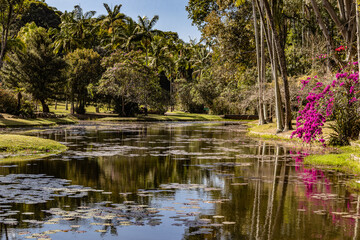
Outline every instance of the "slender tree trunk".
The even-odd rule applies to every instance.
[[[272,61],[273,65],[273,74],[275,85],[275,109],[277,128],[277,133],[282,131],[284,127],[284,123],[283,125],[284,120],[283,109],[282,105],[281,94],[278,79],[278,75],[277,71],[278,67],[276,56],[276,52],[274,48],[274,42],[272,37],[272,46],[273,57]]]
[[[359,69],[358,70],[360,74],[360,18],[359,14],[360,16],[359,9],[359,5],[356,1],[356,17],[357,33],[357,47],[358,67]]]
[[[260,53],[259,40],[259,36],[257,20],[256,13],[255,2],[256,1],[252,0],[253,15],[253,19],[255,35],[256,50],[257,58],[257,65],[259,92],[259,100],[258,109],[259,121],[259,125],[263,125],[265,122],[262,110],[262,97],[261,78],[260,62],[261,63],[260,57],[261,59]]]
[[[264,102],[263,103],[264,118],[267,124],[268,123],[269,123],[268,108],[268,104]]]
[[[14,11],[14,7],[15,3],[8,1],[7,0],[8,6],[8,10],[6,18],[6,22],[3,22],[1,28],[2,26],[2,32],[0,42],[1,40],[0,57],[0,69],[2,68],[3,64],[3,60],[4,60],[7,48],[7,43],[9,36],[10,32],[10,28],[15,19],[16,19],[17,15]]]
[[[264,124],[265,123],[267,123],[267,108],[266,104],[264,100],[265,89],[266,75],[266,68],[265,57],[266,59],[265,52],[265,45],[264,32],[265,28],[264,27],[264,23],[260,17],[260,46],[261,64],[261,68],[260,66],[261,71],[260,86],[259,86],[261,90],[259,98],[260,97],[261,98],[260,109],[264,110],[263,111]]]
[[[292,122],[291,124],[292,118],[291,108],[290,95],[289,86],[288,82],[287,69],[284,49],[281,46],[280,40],[276,29],[275,26],[274,20],[272,15],[269,3],[267,0],[262,0],[266,13],[274,39],[275,44],[275,48],[278,58],[281,75],[283,80],[285,96],[285,124],[284,131],[287,131],[292,129]],[[259,9],[261,9],[260,6],[259,0],[256,0]]]
[[[280,89],[278,81],[278,59],[275,48],[275,43],[274,38],[269,25],[269,22],[267,22],[267,30],[264,30],[265,32],[266,41],[269,52],[272,71],[275,84],[275,110],[277,126],[277,133],[282,132],[284,127],[283,123],[284,123],[283,107],[281,97]],[[264,22],[264,16],[263,11],[260,11],[260,15]],[[264,27],[265,29],[265,24]]]
[[[333,45],[332,40],[325,25],[324,21],[321,15],[320,11],[316,2],[314,1],[316,0],[311,0],[311,3],[315,13],[317,21],[324,36],[327,41],[327,45],[332,49],[333,49]]]
[[[55,104],[55,110],[57,110],[58,101],[56,99]]]
[[[68,98],[66,98],[65,109],[66,110],[68,110]]]
[[[302,48],[306,47],[305,46],[305,35],[304,37],[305,29],[305,25],[303,25],[302,28],[302,32],[301,36],[302,42]],[[303,0],[302,5],[302,18],[305,19],[305,0]]]

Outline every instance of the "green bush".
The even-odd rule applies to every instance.
[[[1,113],[16,114],[17,112],[17,99],[15,94],[9,90],[3,89],[2,89],[0,85],[0,111]]]

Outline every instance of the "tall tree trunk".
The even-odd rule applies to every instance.
[[[333,45],[332,40],[326,27],[317,4],[315,1],[316,0],[311,0],[311,3],[314,10],[317,21],[324,36],[327,42],[328,47],[332,49],[334,49]]]
[[[284,127],[283,123],[284,119],[281,96],[281,94],[278,79],[278,75],[277,71],[278,69],[277,58],[275,48],[274,38],[273,37],[271,42],[272,44],[272,50],[271,50],[273,54],[272,57],[272,64],[273,76],[275,84],[275,109],[277,128],[277,133],[281,132],[282,131]]]
[[[58,101],[56,99],[55,104],[55,110],[57,110]]]
[[[66,98],[65,109],[66,110],[68,110],[68,98]]]
[[[260,84],[259,88],[261,89],[260,96],[259,96],[261,99],[260,109],[264,110],[263,111],[264,124],[265,122],[266,124],[268,120],[267,117],[267,109],[266,104],[264,100],[265,89],[266,75],[266,66],[265,57],[266,59],[265,52],[265,46],[264,31],[265,29],[263,20],[260,17],[260,48],[261,64],[261,68],[260,66],[261,72]]]
[[[275,110],[277,126],[277,133],[282,132],[284,127],[284,120],[283,107],[281,98],[281,94],[278,79],[278,59],[275,48],[275,43],[273,35],[271,29],[269,25],[269,22],[267,22],[267,30],[264,30],[268,49],[269,50],[270,60],[275,86],[274,90],[275,92]],[[260,11],[260,15],[264,22],[265,18],[263,13],[264,12]],[[264,27],[265,29],[265,24]]]
[[[359,5],[356,1],[356,17],[357,33],[357,51],[358,63],[358,67],[359,69],[358,70],[360,74],[360,16],[359,9]]]
[[[42,105],[43,113],[49,113],[50,112],[49,109],[48,105],[47,105],[45,100],[40,100],[40,101]]]
[[[257,58],[257,65],[259,92],[259,100],[258,109],[259,121],[259,125],[263,125],[265,122],[262,109],[262,97],[261,78],[261,65],[260,67],[261,60],[259,42],[259,36],[257,20],[256,13],[255,5],[255,1],[253,0],[252,1],[253,15],[253,19],[255,35],[256,50]]]
[[[2,27],[2,36],[1,40],[0,57],[0,69],[1,69],[3,65],[3,61],[5,57],[7,45],[7,43],[9,35],[9,30],[11,23],[11,18],[13,10],[13,8],[12,4],[9,4],[9,8],[8,12],[7,19],[6,23],[3,23],[1,27]]]
[[[291,124],[292,118],[290,96],[290,94],[288,80],[285,53],[280,43],[280,39],[276,30],[274,20],[271,11],[269,3],[267,0],[262,0],[270,26],[272,34],[273,34],[275,44],[275,48],[279,63],[280,70],[283,81],[284,86],[285,98],[285,124],[284,131],[287,131],[292,129],[292,122]],[[256,0],[259,10],[261,10],[259,0]]]

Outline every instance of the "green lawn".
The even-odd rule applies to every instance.
[[[55,141],[51,140],[34,137],[20,135],[0,134],[0,162],[6,161],[23,160],[29,160],[49,156],[49,155],[61,153],[67,149],[65,146]]]
[[[68,117],[64,118],[48,118],[26,119],[14,118],[10,118],[4,117],[6,118],[0,118],[0,128],[9,127],[23,127],[44,126],[49,126],[59,124],[72,124],[76,123],[76,121]]]
[[[52,112],[59,115],[66,115],[70,114],[70,103],[69,103],[68,107],[69,109],[67,110],[66,110],[64,102],[58,102],[56,111],[55,108],[55,103],[50,104],[49,106],[50,112]],[[95,106],[88,106],[84,109],[86,109],[86,113],[96,113],[96,109]],[[102,108],[100,108],[100,113],[103,113],[107,111],[106,109]]]
[[[338,147],[336,152],[320,155],[311,155],[306,157],[304,163],[310,165],[325,166],[351,173],[360,173],[360,162],[353,160],[352,161],[352,156],[356,156],[357,157],[360,153],[360,148],[351,146],[347,146],[343,147]]]
[[[110,117],[98,119],[101,121],[235,121],[233,120],[225,119],[220,116],[216,115],[202,114],[195,114],[180,112],[169,112],[164,115],[149,114],[148,116],[140,115],[137,117],[129,117],[131,118],[123,117]]]

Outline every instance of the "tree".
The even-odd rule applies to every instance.
[[[106,69],[99,83],[98,89],[98,93],[104,96],[110,96],[114,101],[115,105],[115,109],[120,115],[125,116],[134,115],[138,106],[141,105],[149,105],[156,108],[160,104],[157,98],[161,93],[158,78],[152,69],[145,65],[143,61],[143,53],[140,51],[131,51],[129,54],[121,50],[118,50],[110,56],[103,59],[102,64]]]
[[[334,41],[328,30],[330,24],[334,24],[338,30],[338,32],[342,38],[347,47],[347,51],[346,62],[350,60],[354,52],[353,45],[355,41],[356,25],[356,5],[354,0],[336,0],[338,8],[334,7],[334,3],[327,0],[322,0],[323,5],[333,22],[325,21],[320,9],[318,5],[316,0],[310,0],[319,25],[326,40],[328,45],[328,49],[334,50]]]
[[[61,22],[60,15],[61,13],[57,11],[53,8],[48,6],[46,3],[37,1],[35,2],[31,2],[28,4],[26,4],[25,10],[23,14],[21,15],[20,24],[21,27],[25,25],[27,23],[35,22],[35,23],[38,27],[42,27],[46,29],[53,28],[59,28],[59,26]]]
[[[253,17],[254,31],[255,36],[256,52],[256,57],[258,78],[259,92],[259,105],[258,109],[259,117],[259,125],[264,125],[265,121],[264,115],[262,110],[263,108],[263,92],[262,94],[263,86],[263,75],[264,71],[263,66],[263,61],[265,58],[263,48],[263,42],[262,40],[260,44],[259,41],[259,30],[257,18],[257,14],[255,6],[255,2],[256,1],[252,0]],[[261,22],[260,28],[263,29],[263,25]],[[263,32],[261,30],[261,36],[263,36]]]
[[[259,0],[256,0],[257,5],[261,16],[263,20],[261,21],[265,22],[265,17],[264,19],[265,14],[263,12],[262,5],[266,14],[267,20],[269,24],[274,43],[275,51],[276,55],[278,59],[280,72],[283,80],[284,89],[285,97],[285,118],[284,131],[292,130],[292,122],[291,103],[288,79],[287,70],[286,59],[283,45],[281,44],[279,34],[275,25],[274,19],[268,0],[261,0],[262,4],[261,6]]]
[[[105,3],[103,4],[107,12],[107,15],[100,16],[99,18],[102,22],[102,25],[107,28],[109,34],[111,34],[111,47],[114,51],[115,47],[115,38],[117,30],[122,24],[122,20],[126,17],[125,16],[124,14],[120,12],[122,5],[115,5],[113,9],[112,9],[108,6],[109,5]]]
[[[102,71],[101,62],[101,58],[99,54],[90,49],[78,49],[73,52],[67,55],[66,58],[69,67],[68,70],[68,87],[70,91],[71,107],[71,113],[73,114],[75,109],[77,113],[81,114],[85,113],[85,106],[87,102],[88,98],[88,92],[87,87],[91,84],[96,85],[101,77]],[[76,97],[78,103],[78,107],[76,110],[74,107],[74,103]]]
[[[189,0],[189,2],[187,6],[186,7],[187,13],[188,11],[188,16],[192,21],[192,23],[196,25],[201,30],[204,26],[205,19],[211,12],[216,11],[220,8],[219,7],[216,0]]]
[[[0,31],[1,29],[0,36],[0,70],[3,65],[3,61],[6,53],[7,53],[8,47],[9,38],[10,38],[16,35],[16,32],[12,32],[12,29],[18,17],[22,10],[23,4],[23,0],[0,0]]]
[[[44,28],[39,27],[34,27],[34,23],[28,24],[20,31],[19,35],[24,37],[26,48],[23,52],[19,50],[9,55],[9,60],[5,62],[3,70],[2,69],[3,78],[6,84],[13,87],[20,87],[24,88],[26,92],[30,93],[34,99],[41,102],[44,113],[49,112],[49,108],[46,101],[50,98],[55,95],[59,86],[63,81],[63,70],[66,66],[65,60],[55,55],[51,46],[51,41],[48,34]],[[34,30],[30,31],[29,32],[29,28]]]
[[[138,34],[141,39],[143,44],[145,48],[146,56],[146,64],[148,67],[148,53],[149,47],[153,38],[154,34],[159,32],[160,31],[156,30],[153,29],[155,25],[159,19],[159,15],[155,15],[151,20],[146,17],[147,16],[142,17],[138,16],[139,21],[138,24]]]
[[[55,35],[55,39],[54,44],[55,52],[63,51],[66,53],[73,51],[77,48],[91,48],[92,42],[90,41],[93,36],[93,31],[95,27],[92,20],[93,16],[97,13],[95,11],[91,11],[84,13],[82,9],[79,5],[75,5],[73,12],[69,12],[65,11],[61,17],[60,31]]]

